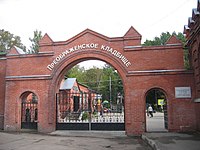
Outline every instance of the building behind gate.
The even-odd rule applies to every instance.
[[[34,121],[37,125],[38,132],[51,132],[56,130],[57,113],[56,112],[57,107],[56,102],[56,95],[59,91],[65,72],[80,62],[87,60],[101,60],[113,66],[118,72],[122,79],[124,90],[124,115],[125,130],[127,135],[139,135],[146,131],[146,96],[148,91],[152,89],[161,89],[165,95],[167,103],[167,117],[168,131],[189,131],[200,130],[200,122],[199,115],[200,106],[198,102],[199,96],[199,69],[187,70],[184,68],[183,53],[183,44],[174,36],[169,38],[165,45],[159,46],[141,46],[141,35],[132,26],[123,37],[108,37],[91,30],[87,29],[66,41],[60,41],[56,42],[51,39],[48,34],[44,35],[40,42],[39,54],[23,54],[16,48],[12,48],[10,52],[6,55],[0,55],[0,108],[0,127],[7,131],[20,131],[23,127],[23,120],[26,110],[22,108],[27,96],[31,94],[34,95],[34,107],[37,108],[37,113],[34,113]],[[190,59],[196,60],[196,54],[195,57]],[[199,44],[198,46],[198,55],[199,57]],[[197,66],[199,67],[199,62]],[[199,2],[198,9],[199,11]]]

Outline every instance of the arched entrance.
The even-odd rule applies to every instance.
[[[59,86],[59,90],[56,94],[56,114],[57,118],[56,123],[56,129],[59,130],[115,130],[119,131],[120,130],[125,130],[124,113],[124,93],[120,91],[116,92],[112,92],[111,88],[112,86],[112,79],[110,75],[110,78],[106,81],[110,90],[107,94],[93,87],[93,88],[87,86],[87,83],[83,84],[79,83],[79,82],[76,78],[72,78],[66,77],[62,80],[59,79],[60,83]],[[110,66],[109,68],[112,72],[110,73],[113,74],[118,75],[116,70]],[[63,76],[60,77],[63,78]]]
[[[159,88],[151,88],[146,94],[145,101],[146,99],[146,110],[145,108],[146,114],[146,131],[149,132],[163,131],[167,131],[168,127],[168,121],[167,104],[167,98],[164,90],[163,90]]]
[[[35,93],[28,91],[26,92],[24,92],[21,96],[21,128],[24,129],[37,129],[38,115],[38,98]]]
[[[39,43],[40,44],[39,53],[30,55],[22,54],[15,48],[11,49],[9,53],[1,58],[1,76],[2,74],[1,90],[2,94],[1,99],[2,107],[1,115],[3,115],[3,121],[4,129],[8,131],[13,130],[17,130],[21,128],[21,122],[24,129],[24,123],[36,122],[37,117],[36,112],[35,117],[28,117],[30,113],[36,111],[30,111],[33,102],[35,107],[36,103],[31,100],[29,106],[27,98],[31,92],[25,92],[21,97],[22,103],[19,102],[19,94],[23,91],[34,91],[40,98],[38,119],[39,117],[38,128],[39,132],[50,132],[55,131],[57,118],[56,111],[57,107],[56,100],[56,93],[59,93],[60,84],[65,72],[80,62],[93,59],[101,60],[109,64],[115,68],[121,77],[124,88],[125,130],[127,135],[140,135],[146,131],[145,120],[145,99],[146,97],[145,92],[153,86],[162,87],[167,93],[166,97],[171,100],[168,101],[169,131],[178,131],[188,129],[196,130],[196,123],[194,107],[195,103],[191,103],[196,96],[195,92],[194,77],[194,73],[184,69],[183,60],[183,48],[182,43],[173,36],[162,46],[145,46],[141,45],[141,36],[132,26],[123,37],[108,37],[88,29],[65,41],[53,41],[46,33]],[[80,107],[78,107],[81,101],[77,102],[77,97],[73,97],[77,107],[72,108],[77,111]],[[23,107],[22,112],[18,109],[21,104]],[[17,62],[18,67],[14,66]],[[29,70],[34,67],[31,71]],[[186,111],[189,113],[184,113]]]

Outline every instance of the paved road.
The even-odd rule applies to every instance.
[[[146,117],[147,132],[167,132],[167,131],[164,126],[164,113],[157,112],[152,115],[155,115],[151,118],[147,116]]]
[[[198,133],[173,133],[167,132],[167,131],[164,127],[164,115],[163,113],[155,112],[153,118],[146,117],[147,127],[147,131],[149,132],[144,133],[142,137],[145,140],[156,150],[200,150],[200,134]]]
[[[196,132],[192,133],[173,133],[167,132],[165,133],[146,133],[142,136],[144,140],[146,140],[153,148],[154,146],[154,150],[200,150],[200,134]]]
[[[56,136],[55,132],[54,135],[48,135],[33,133],[13,133],[0,132],[0,150],[67,150],[110,150],[151,150],[151,148],[146,144],[145,144],[141,138],[128,137],[123,134],[118,134],[117,132],[117,136],[115,133],[109,134],[109,132],[104,132],[100,134],[100,132],[96,133],[90,133],[87,137],[83,135],[88,133],[86,131],[84,134],[80,133],[82,136],[78,136],[78,132],[73,132],[77,134],[70,133],[73,135],[69,136],[68,134],[64,134],[64,132],[62,136]]]

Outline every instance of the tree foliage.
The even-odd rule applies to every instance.
[[[87,85],[90,89],[95,91],[102,95],[102,99],[110,100],[110,91],[111,93],[111,98],[112,102],[116,102],[118,94],[121,93],[119,94],[123,95],[123,88],[122,81],[119,75],[115,69],[109,65],[106,64],[103,68],[100,68],[94,67],[87,70],[86,71],[84,67],[79,67],[81,66],[77,65],[72,68],[66,73],[66,77],[69,78],[77,78],[77,81],[82,84]],[[110,90],[111,87],[111,92]]]
[[[146,40],[143,45],[146,46],[162,45],[164,45],[171,35],[169,32],[165,32],[167,33],[161,33],[160,37],[156,37],[152,40]]]
[[[100,89],[100,92],[103,93],[103,98],[106,99],[110,99],[110,91],[111,93],[111,98],[112,102],[116,102],[118,94],[122,95],[124,94],[122,81],[121,78],[118,73],[114,68],[109,65],[105,65],[103,69],[103,73],[102,80],[103,81],[105,82],[101,82],[101,87],[104,87]],[[110,89],[110,85],[111,87],[111,92]]]
[[[69,70],[68,71],[65,76],[67,78],[77,78],[79,82],[84,82],[84,80],[85,72],[84,74],[85,70],[84,67],[80,67],[79,65],[76,65]]]
[[[180,32],[178,34],[175,32],[174,31],[171,35],[169,32],[164,33],[163,31],[160,36],[161,37],[156,37],[152,40],[146,40],[143,45],[144,46],[152,46],[161,45],[165,45],[165,44],[169,38],[173,35],[175,35],[181,42],[182,40],[183,45],[185,45],[186,41],[186,39],[184,35]],[[186,69],[190,69],[189,60],[188,53],[188,49],[184,47],[184,65]]]
[[[6,30],[2,29],[0,31],[0,52],[3,53],[8,53],[10,49],[14,46],[16,46],[22,49],[26,52],[26,48],[21,42],[21,40],[19,36],[15,36],[15,35],[10,33],[9,31],[4,31]]]
[[[39,51],[39,41],[41,40],[43,36],[41,31],[36,30],[35,29],[33,38],[29,38],[29,39],[32,43],[32,45],[30,47],[29,53],[38,53]]]
[[[156,36],[153,40],[146,40],[143,45],[146,46],[150,46],[161,45],[165,45],[165,44],[169,38],[173,35],[175,35],[179,40],[183,42],[184,45],[186,41],[186,39],[183,34],[179,32],[178,34],[175,32],[174,31],[171,35],[169,32],[164,33],[163,31],[159,37]]]

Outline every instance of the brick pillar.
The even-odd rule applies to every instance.
[[[126,134],[129,135],[141,135],[144,131],[145,133],[145,121],[144,100],[140,97],[138,96],[142,95],[142,92],[136,89],[133,88],[135,87],[130,87],[132,88],[126,88],[125,107],[125,124]]]

